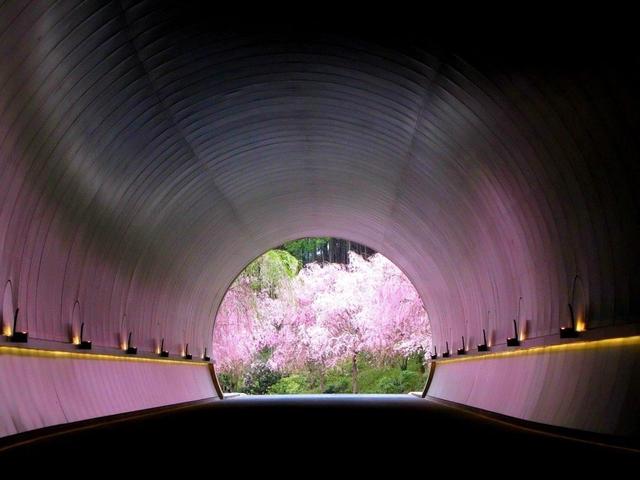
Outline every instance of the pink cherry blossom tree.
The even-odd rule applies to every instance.
[[[413,354],[428,352],[431,348],[431,331],[428,315],[417,292],[406,276],[391,262],[382,255],[378,254],[371,257],[367,270],[374,286],[366,305],[365,315],[375,324],[368,330],[372,336],[368,343],[369,349],[382,359],[395,357],[399,355],[405,359],[404,364],[406,368],[406,359]]]
[[[243,371],[247,368],[258,349],[257,336],[260,332],[256,328],[256,317],[255,313],[258,309],[254,293],[249,286],[246,278],[241,277],[229,288],[219,309],[214,330],[213,349],[218,370],[227,374],[231,379],[232,387],[236,388]]]
[[[269,367],[287,373],[304,370],[317,374],[323,390],[325,373],[342,361],[351,361],[352,391],[357,393],[358,353],[367,351],[383,360],[400,357],[405,359],[414,354],[431,350],[430,329],[428,316],[414,287],[402,272],[391,262],[379,253],[366,260],[350,251],[349,264],[309,264],[296,275],[284,279],[269,277],[269,282],[257,281],[255,264],[250,270],[250,275],[241,275],[229,290],[221,306],[217,317],[213,349],[220,371],[228,372],[238,377],[243,369],[248,367],[260,351],[270,350]],[[256,290],[255,285],[268,285]]]

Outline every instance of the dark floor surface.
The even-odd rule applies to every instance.
[[[26,465],[30,468],[52,464],[77,473],[88,465],[89,472],[116,473],[129,477],[130,467],[137,471],[164,472],[170,477],[190,476],[196,473],[253,476],[258,473],[266,477],[291,476],[298,478],[339,477],[345,472],[391,473],[392,479],[407,476],[430,476],[437,472],[458,476],[509,476],[515,472],[530,474],[563,471],[589,471],[595,475],[602,467],[622,474],[624,466],[640,467],[640,454],[631,449],[615,448],[536,431],[489,418],[472,412],[407,395],[327,395],[323,396],[288,396],[240,397],[219,401],[215,400],[105,421],[100,424],[69,431],[53,429],[43,438],[29,436],[17,437],[23,444],[8,449],[6,440],[0,446],[0,465]]]

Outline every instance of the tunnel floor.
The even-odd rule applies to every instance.
[[[297,395],[293,396],[241,396],[220,401],[214,400],[117,418],[100,420],[94,425],[58,431],[45,437],[20,438],[23,444],[11,447],[0,443],[0,458],[6,466],[6,460],[55,458],[68,466],[87,462],[102,466],[106,460],[121,466],[133,463],[157,468],[169,461],[174,462],[184,459],[185,465],[236,470],[272,468],[274,462],[317,466],[318,459],[337,458],[348,463],[344,468],[372,468],[378,461],[395,462],[399,473],[416,474],[437,464],[465,474],[513,467],[522,468],[541,461],[553,462],[554,468],[590,468],[599,464],[640,465],[640,454],[634,449],[607,446],[589,441],[577,440],[500,421],[462,409],[409,395]]]

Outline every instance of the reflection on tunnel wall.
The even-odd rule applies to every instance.
[[[636,407],[640,393],[640,370],[637,366],[640,355],[640,336],[586,342],[579,342],[483,355],[479,357],[460,357],[437,363],[429,390],[429,396],[467,405],[484,410],[540,423],[621,436],[637,435],[640,428],[640,410]]]
[[[638,71],[632,63],[592,61],[563,63],[521,59],[518,66],[442,48],[433,52],[414,45],[390,47],[379,41],[306,33],[303,42],[278,35],[211,34],[204,25],[175,22],[176,8],[157,2],[94,1],[3,5],[0,26],[0,278],[13,284],[12,303],[20,309],[22,326],[32,337],[67,341],[75,303],[93,344],[116,347],[130,330],[141,350],[152,351],[163,336],[170,350],[179,351],[187,342],[196,356],[210,343],[216,310],[230,282],[250,259],[285,240],[321,234],[354,239],[381,252],[405,271],[425,301],[439,348],[465,335],[470,345],[479,341],[483,327],[498,344],[509,335],[522,296],[518,327],[526,338],[550,336],[569,321],[568,305],[572,279],[579,274],[576,298],[588,329],[638,321],[640,286],[638,278]]]
[[[34,429],[110,415],[209,398],[214,394],[214,388],[207,364],[137,358],[109,357],[68,352],[32,351],[3,346],[0,350],[0,427],[0,438],[6,436]]]

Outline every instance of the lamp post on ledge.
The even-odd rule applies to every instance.
[[[514,330],[514,337],[508,337],[507,340],[507,346],[510,347],[520,346],[520,341],[518,337],[518,332],[517,323],[515,319],[513,320]]]
[[[132,332],[130,331],[128,335],[127,345],[126,352],[127,354],[131,354],[133,355],[137,354],[137,347],[136,347],[131,346],[131,344]]]
[[[560,338],[578,338],[578,332],[576,328],[575,316],[574,314],[573,305],[576,283],[579,277],[576,273],[573,282],[572,289],[570,299],[568,306],[570,315],[571,325],[568,327],[560,327]]]
[[[91,350],[92,348],[92,342],[90,341],[84,340],[83,336],[85,323],[83,322],[82,322],[80,330],[80,337],[79,342],[77,347],[78,349],[87,350]]]
[[[523,297],[519,297],[517,311],[516,319],[513,320],[514,328],[514,337],[507,337],[507,346],[512,347],[519,346],[520,344],[519,336],[518,331],[517,321],[520,317],[520,308]]]
[[[578,338],[578,333],[575,327],[575,321],[573,308],[571,303],[568,304],[570,314],[571,322],[571,326],[567,327],[560,327],[560,338]]]
[[[465,339],[463,335],[462,337],[462,348],[458,349],[457,352],[458,355],[464,355],[467,353],[465,343]]]
[[[483,329],[483,344],[479,344],[477,347],[478,352],[485,352],[489,351],[489,348],[487,342],[485,329]]]
[[[164,338],[162,338],[161,343],[159,354],[160,357],[169,357],[169,352],[166,350],[164,350]]]
[[[15,310],[13,327],[12,334],[9,338],[10,341],[16,343],[28,343],[28,332],[24,331],[16,331],[19,311],[19,308]]]

